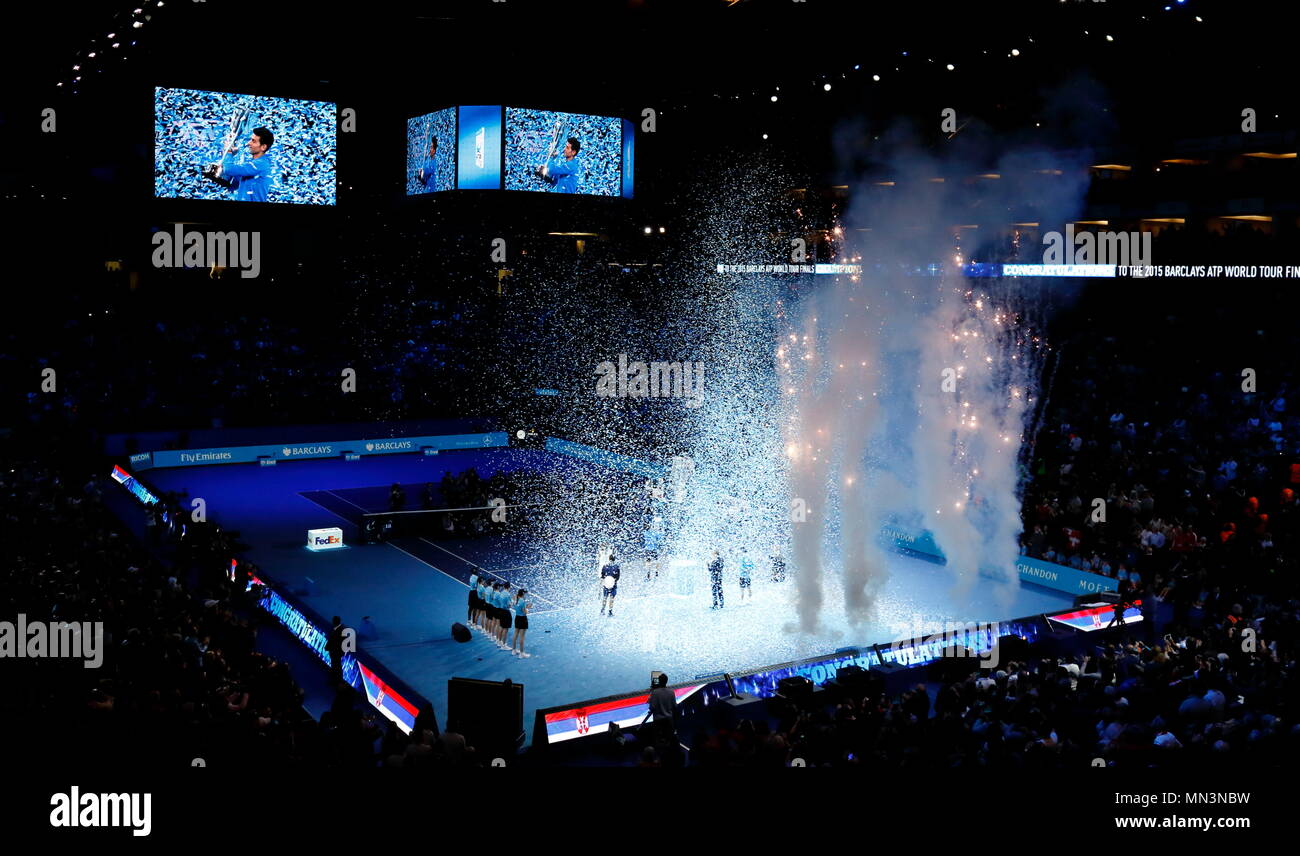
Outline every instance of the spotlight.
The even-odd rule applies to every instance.
[[[1014,56],[1019,56],[1020,52],[1018,49],[1013,48],[1011,51],[1011,55]]]
[[[647,226],[645,227],[644,228],[644,233],[648,235],[651,234],[652,230],[651,227]]]
[[[665,227],[660,226],[658,231],[661,234],[665,233]]]
[[[872,78],[874,82],[878,82],[880,80],[880,76],[877,74],[873,74]]]
[[[776,102],[778,100],[778,96],[774,95],[772,95],[770,99],[772,102]]]
[[[825,91],[830,91],[832,87],[830,83],[827,83],[823,85],[824,92]]]
[[[951,71],[955,69],[955,66],[950,63],[946,66],[947,70]]]
[[[1109,35],[1105,35],[1107,36],[1105,37],[1108,42],[1113,42],[1114,40],[1113,36]]]

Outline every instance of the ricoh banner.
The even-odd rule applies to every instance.
[[[232,463],[252,463],[261,460],[289,461],[294,460],[337,457],[345,455],[369,455],[415,453],[426,449],[439,450],[506,447],[509,443],[507,432],[492,432],[480,434],[406,437],[306,443],[157,451],[131,456],[132,470]]]

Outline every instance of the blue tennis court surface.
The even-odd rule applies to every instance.
[[[924,624],[929,632],[947,622],[992,622],[1068,606],[1069,596],[1026,584],[1004,591],[978,585],[964,595],[954,595],[954,574],[943,566],[901,555],[892,555],[876,618],[852,624],[836,606],[838,580],[826,580],[825,626],[815,635],[787,631],[794,618],[794,579],[776,584],[759,570],[750,603],[740,604],[733,571],[725,590],[726,608],[712,612],[706,575],[692,582],[684,593],[666,579],[645,580],[640,556],[633,548],[620,557],[623,572],[613,618],[601,616],[595,545],[587,555],[559,555],[543,540],[504,535],[396,538],[383,544],[361,545],[357,523],[364,514],[387,510],[390,485],[404,484],[411,509],[421,507],[417,487],[473,467],[484,480],[496,472],[535,471],[557,466],[560,456],[537,449],[448,451],[436,456],[400,456],[302,461],[267,467],[244,464],[150,471],[148,479],[158,489],[206,499],[208,519],[237,532],[250,548],[245,554],[282,587],[310,592],[298,596],[321,616],[339,615],[355,627],[368,615],[378,628],[378,639],[361,645],[434,705],[440,722],[446,722],[446,681],[453,677],[514,681],[525,686],[525,727],[530,729],[534,709],[644,688],[653,669],[667,672],[673,682],[827,653],[844,646],[887,642]],[[477,634],[469,643],[456,643],[449,634],[453,622],[466,622],[468,576],[477,566],[534,596],[526,647],[533,657],[522,661]],[[346,549],[314,553],[304,548],[308,528],[342,527]]]

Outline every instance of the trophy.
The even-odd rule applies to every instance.
[[[537,166],[534,173],[549,184],[554,182],[549,176],[548,166],[549,160],[555,156],[557,144],[560,138],[563,125],[563,119],[557,119],[554,126],[552,139],[550,144],[549,151],[543,163]]]
[[[220,153],[223,159],[237,141],[249,135],[254,121],[251,107],[245,104],[240,104],[235,109],[230,120]],[[227,188],[231,187],[231,182],[221,177],[222,169],[220,161],[207,165],[203,171],[203,176],[218,183]]]

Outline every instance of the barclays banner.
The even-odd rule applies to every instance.
[[[265,459],[280,461],[335,457],[347,454],[368,455],[412,453],[427,449],[439,450],[504,447],[510,445],[506,432],[492,432],[481,434],[430,436],[355,440],[304,444],[265,445],[184,450],[165,450],[131,456],[132,470],[168,467],[197,466],[230,463],[250,463]]]

